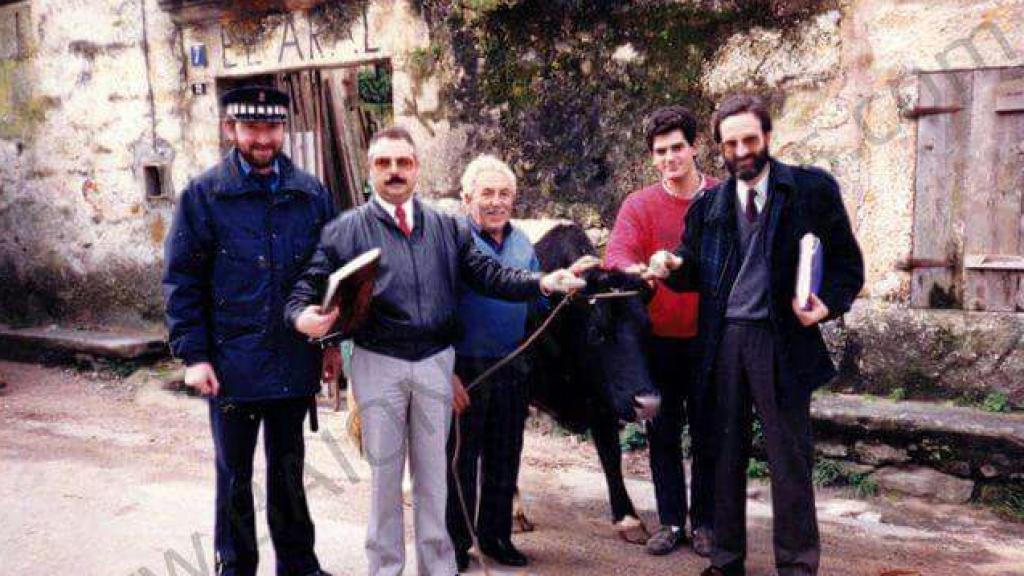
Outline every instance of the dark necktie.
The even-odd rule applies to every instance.
[[[758,210],[755,199],[756,197],[756,191],[754,187],[748,188],[745,214],[748,222],[752,223],[756,222],[758,215]]]
[[[401,230],[407,237],[411,236],[412,230],[408,222],[406,213],[402,205],[397,205],[395,211],[395,217]]]

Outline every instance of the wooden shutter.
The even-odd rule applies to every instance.
[[[963,282],[960,263],[963,246],[963,208],[965,181],[969,171],[966,148],[970,133],[970,113],[972,101],[972,71],[921,74],[918,106],[911,112],[918,120],[918,127],[913,236],[911,306],[926,308],[958,308],[962,306]]]
[[[910,115],[918,119],[918,132],[913,241],[911,306],[920,307],[999,311],[1024,311],[1024,208],[1021,201],[1024,190],[1024,67],[921,74],[919,103]]]
[[[1024,310],[1024,288],[1021,281],[1024,271],[1022,192],[1024,188],[1024,99],[1019,96],[1024,92],[1024,68],[1017,67],[974,71],[973,98],[965,228],[965,308],[973,310],[1007,311]]]

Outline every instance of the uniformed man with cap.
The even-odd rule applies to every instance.
[[[209,410],[216,460],[216,500],[215,541],[217,574],[255,575],[258,558],[252,483],[254,451],[262,424],[266,464],[267,520],[276,555],[276,573],[280,576],[324,575],[314,551],[314,532],[303,485],[304,446],[303,424],[320,384],[321,352],[282,320],[285,299],[317,243],[321,227],[335,215],[330,195],[316,178],[294,166],[282,151],[290,100],[285,93],[269,87],[253,86],[231,90],[222,96],[224,134],[234,145],[220,163],[192,180],[179,197],[172,230],[166,242],[164,285],[171,351],[186,364],[185,383],[209,398]],[[337,370],[333,352],[322,365],[325,372]]]

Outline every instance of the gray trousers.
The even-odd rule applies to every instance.
[[[450,348],[421,361],[413,362],[375,353],[356,345],[352,359],[352,387],[360,411],[363,449],[371,468],[371,507],[365,546],[370,576],[400,576],[405,562],[402,478],[407,457],[413,484],[414,520],[418,574],[422,576],[451,576],[457,573],[454,552],[446,527],[445,517],[447,493],[446,467],[446,446],[452,414],[451,381],[455,352]]]
[[[729,322],[725,327],[715,364],[716,420],[719,453],[716,460],[715,481],[714,540],[711,562],[730,576],[743,575],[746,552],[746,473],[751,445],[752,405],[761,419],[770,473],[773,516],[773,537],[776,566],[779,576],[812,576],[818,573],[820,546],[812,480],[813,444],[809,408],[809,396],[802,392],[779,395],[775,358],[775,343],[767,323],[759,324]]]

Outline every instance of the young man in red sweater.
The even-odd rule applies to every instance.
[[[659,555],[667,554],[686,542],[687,495],[681,450],[681,437],[684,413],[689,424],[692,460],[690,512],[694,551],[704,557],[711,552],[714,456],[708,431],[712,404],[708,390],[696,390],[694,372],[698,366],[696,345],[698,297],[696,292],[678,293],[667,289],[659,283],[648,307],[651,324],[648,355],[651,373],[663,397],[661,412],[648,426],[651,468],[661,526],[647,542],[648,553]],[[695,116],[683,106],[667,106],[655,110],[645,122],[645,137],[653,164],[660,176],[660,181],[630,194],[623,203],[617,216],[606,252],[606,266],[627,271],[642,271],[653,253],[678,246],[683,234],[685,215],[695,197],[716,185],[717,180],[700,172],[695,165],[697,124]]]

